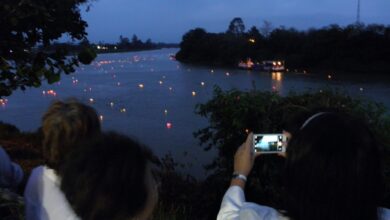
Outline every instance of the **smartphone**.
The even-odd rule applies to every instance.
[[[281,153],[286,151],[286,143],[287,139],[286,136],[281,133],[276,133],[278,134],[254,134],[253,137],[253,147],[255,152],[268,153],[266,154],[277,153]]]

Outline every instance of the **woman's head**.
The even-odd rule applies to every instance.
[[[286,179],[287,207],[290,217],[301,220],[312,219],[377,219],[376,209],[380,200],[382,185],[382,170],[378,146],[373,135],[364,123],[345,115],[333,113],[321,113],[309,118],[293,136],[287,149]]]
[[[80,139],[88,138],[100,133],[100,122],[96,112],[93,108],[73,100],[67,102],[57,101],[52,104],[44,115],[42,120],[43,122],[42,128],[44,137],[43,144],[43,155],[47,165],[51,168],[57,170],[64,159],[71,149],[70,146],[73,146],[75,142],[82,140]]]
[[[131,219],[147,219],[151,214],[157,202],[157,185],[151,172],[150,162],[153,158],[152,154],[141,144],[127,137],[113,133],[108,133],[94,139],[87,140],[79,144],[81,147],[73,151],[60,171],[62,178],[61,188],[70,204],[77,215],[84,220],[103,220],[110,219],[114,220]]]

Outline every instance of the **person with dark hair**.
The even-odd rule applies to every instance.
[[[42,129],[44,138],[43,141],[43,157],[45,161],[45,165],[34,168],[29,178],[24,194],[26,219],[31,220],[53,219],[58,220],[65,219],[69,220],[78,218],[71,209],[59,187],[61,180],[59,173],[59,169],[64,163],[69,153],[76,147],[74,143],[86,138],[92,138],[100,134],[100,122],[97,113],[93,108],[73,100],[65,102],[57,101],[52,104],[44,115]]]
[[[345,115],[335,113],[321,112],[310,116],[292,137],[288,145],[286,155],[285,182],[285,191],[286,210],[278,211],[272,208],[245,201],[244,190],[247,176],[252,169],[255,157],[259,156],[259,153],[254,154],[252,148],[253,134],[249,135],[245,143],[237,150],[234,161],[234,169],[235,173],[231,182],[231,186],[225,194],[217,219],[221,220],[228,219],[247,219],[280,220],[284,219],[305,220],[333,220],[338,219],[343,220],[347,219],[360,220],[381,220],[390,219],[390,209],[379,208],[384,191],[383,168],[381,162],[381,152],[374,136],[364,123]]]
[[[98,138],[89,139],[81,143],[82,146],[71,153],[68,160],[60,170],[60,173],[62,177],[61,188],[74,211],[82,220],[100,220],[147,219],[149,218],[157,202],[157,185],[151,171],[151,167],[152,155],[146,147],[135,141],[125,136],[114,133],[107,133]]]

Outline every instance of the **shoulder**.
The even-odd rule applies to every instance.
[[[288,218],[284,216],[278,211],[275,209],[271,207],[260,205],[253,203],[246,202],[243,206],[239,213],[240,219],[249,219],[270,220],[288,220]]]
[[[385,220],[390,219],[390,209],[380,207],[378,210],[379,212],[379,217],[380,215],[379,219],[381,220]]]

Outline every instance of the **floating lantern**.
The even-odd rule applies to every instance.
[[[201,86],[205,86],[205,83],[203,82],[201,82]]]
[[[192,91],[192,96],[196,96],[196,92],[194,91]]]
[[[169,87],[169,90],[172,91],[174,89],[171,87]]]
[[[248,135],[249,132],[249,129],[245,129],[245,131]]]
[[[90,103],[94,103],[95,100],[92,98],[90,98],[89,101]]]
[[[117,86],[120,86],[122,84],[119,82],[118,81]]]
[[[364,89],[361,87],[360,90],[362,93]]]
[[[103,115],[100,115],[99,117],[100,121],[103,121],[104,118]]]
[[[332,75],[329,74],[327,77],[329,78],[327,79],[332,79]]]
[[[8,101],[8,99],[0,99],[0,105],[4,107],[5,106],[7,105]]]
[[[172,127],[172,123],[168,122],[166,124],[166,128],[169,129],[173,128]]]
[[[225,73],[226,76],[230,76],[230,73],[228,72]]]
[[[142,84],[137,85],[139,86],[139,88],[143,89],[144,87],[144,85]]]
[[[120,111],[121,113],[125,113],[126,111],[126,109],[125,108],[121,108]]]
[[[214,73],[214,70],[213,69],[209,72]]]
[[[114,107],[114,102],[110,102],[110,106],[113,107]]]
[[[163,83],[163,81],[160,80],[159,83],[161,86]]]

